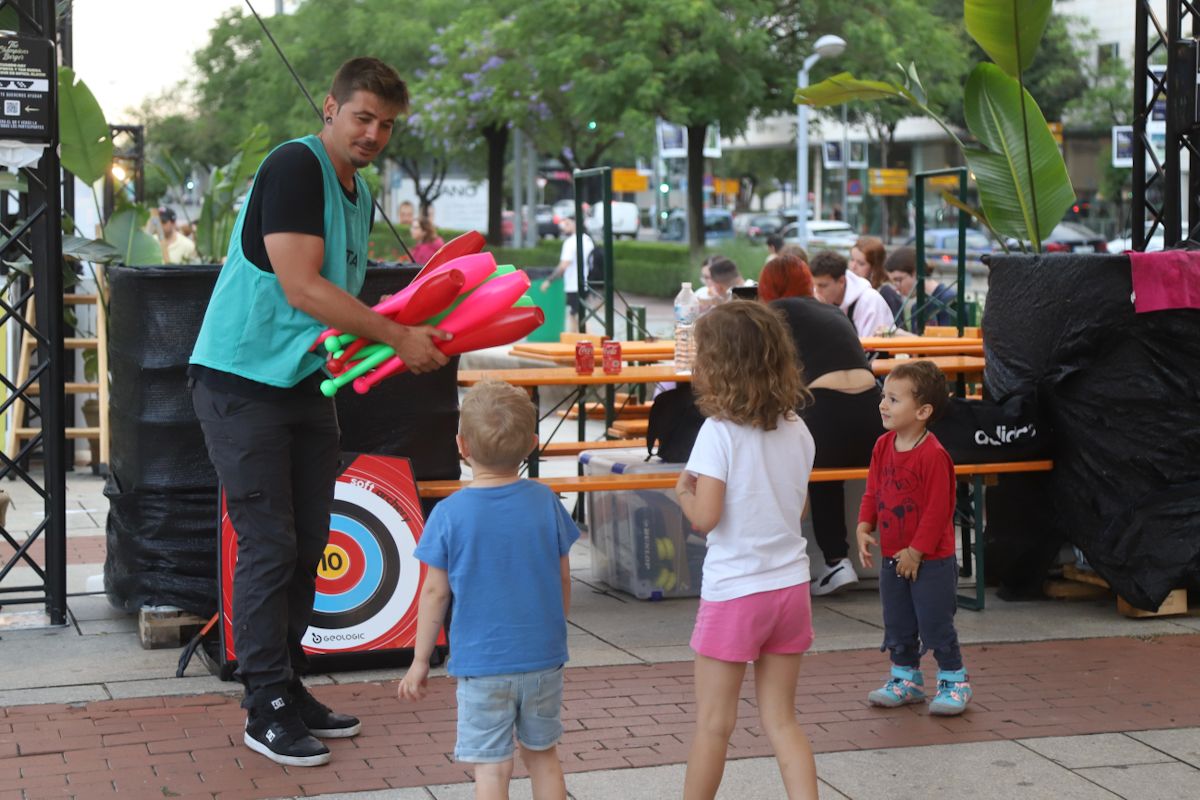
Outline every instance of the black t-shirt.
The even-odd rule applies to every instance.
[[[300,233],[324,238],[324,180],[320,161],[309,147],[299,142],[291,142],[278,148],[262,162],[249,197],[242,232],[242,250],[248,261],[268,273],[274,270],[265,246],[264,236],[274,233]],[[319,391],[320,374],[310,377],[291,389],[281,389],[225,372],[191,364],[188,374],[213,389],[243,396],[270,399],[292,391],[311,393]],[[343,185],[341,190],[351,202],[357,202],[357,191],[347,191]]]
[[[802,365],[805,383],[810,384],[821,376],[831,372],[853,369],[869,369],[866,356],[854,325],[840,308],[809,297],[792,297],[775,300],[769,304],[782,312],[793,336]]]

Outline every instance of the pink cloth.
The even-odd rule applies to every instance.
[[[1143,313],[1173,309],[1200,308],[1200,251],[1173,250],[1147,253],[1130,252],[1135,309],[1137,313]]]
[[[444,244],[442,237],[435,237],[432,241],[424,242],[414,245],[411,250],[414,263],[424,266],[432,257]]]
[[[690,646],[698,654],[721,661],[736,662],[754,662],[762,653],[797,654],[807,652],[813,641],[812,615],[809,582],[749,595],[726,601],[708,601],[701,599]]]

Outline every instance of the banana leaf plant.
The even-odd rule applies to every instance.
[[[77,235],[79,231],[68,231],[77,238],[64,241],[64,255],[94,262],[107,263],[121,263],[131,267],[162,264],[162,251],[156,239],[141,228],[149,217],[149,210],[137,204],[125,203],[107,221],[103,220],[95,187],[112,166],[113,150],[109,126],[103,112],[91,91],[68,66],[61,66],[58,72],[59,112],[61,146],[60,155],[62,166],[93,189],[93,198],[101,225],[101,239],[93,240]],[[68,246],[80,246],[88,250],[89,256],[70,250]],[[96,241],[101,241],[111,246],[113,252],[93,246]]]
[[[930,108],[915,64],[900,68],[903,77],[899,83],[859,79],[846,72],[796,92],[796,102],[819,108],[857,101],[901,100],[909,103],[940,125],[961,150],[977,184],[982,210],[967,209],[983,222],[1002,243],[1007,238],[1030,243],[1035,252],[1076,199],[1062,155],[1038,105],[1025,88],[1024,75],[1033,60],[1051,13],[1052,0],[964,0],[964,19],[967,32],[993,61],[976,64],[964,87],[964,114],[973,142],[965,143],[948,123]]]

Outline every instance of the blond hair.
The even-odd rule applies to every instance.
[[[697,351],[693,379],[699,409],[709,416],[770,431],[775,429],[780,416],[790,417],[812,399],[804,383],[794,341],[779,313],[760,303],[739,301],[718,306],[699,319],[696,325]]]
[[[460,421],[460,432],[468,447],[472,459],[482,465],[495,468],[515,468],[529,455],[537,426],[537,412],[528,395],[523,390],[497,380],[486,380],[477,384],[467,392],[461,404]]]

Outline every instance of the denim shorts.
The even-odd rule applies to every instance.
[[[550,669],[522,673],[458,678],[456,694],[458,708],[455,759],[463,762],[486,763],[502,762],[512,758],[515,750],[513,733],[515,728],[517,740],[528,750],[546,750],[556,745],[562,735],[561,711],[563,690],[563,669],[561,665]]]

